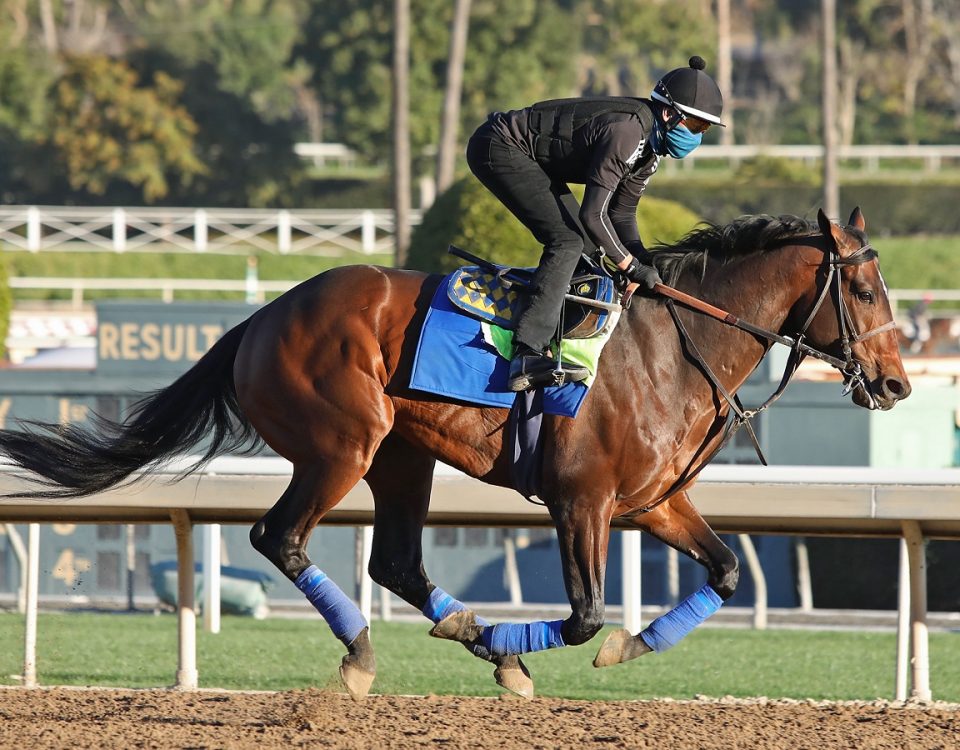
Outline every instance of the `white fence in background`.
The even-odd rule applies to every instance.
[[[200,208],[54,207],[50,206],[1,206],[0,211],[0,245],[33,252],[46,250],[168,252],[233,254],[248,254],[253,250],[289,254],[342,255],[345,251],[368,254],[393,252],[395,231],[393,212],[387,209],[293,210]],[[420,211],[411,211],[411,223],[420,223]]]
[[[163,302],[172,302],[177,292],[226,292],[242,294],[249,303],[264,303],[267,294],[281,294],[299,284],[303,280],[283,280],[265,281],[253,276],[245,280],[150,278],[11,277],[8,282],[11,288],[17,290],[66,290],[71,292],[72,307],[80,309],[85,301],[85,293],[89,291],[130,291],[159,293]]]

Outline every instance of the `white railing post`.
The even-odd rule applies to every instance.
[[[919,522],[912,520],[902,522],[903,533],[906,540],[909,562],[910,598],[912,685],[911,695],[922,700],[932,700],[929,678],[928,629],[926,620],[927,600],[927,583],[925,551],[925,542]]]
[[[71,300],[72,308],[76,310],[82,309],[84,294],[84,282],[81,280],[74,280],[71,286]]]
[[[282,254],[288,254],[292,246],[292,229],[290,212],[286,210],[279,210],[277,217],[277,235],[278,251]]]
[[[767,626],[767,604],[768,600],[765,576],[759,558],[749,534],[739,534],[738,537],[742,552],[753,580],[755,593],[754,599],[753,628],[759,630],[765,630]]]
[[[126,251],[126,214],[124,208],[116,206],[113,210],[113,224],[112,245],[114,251],[120,253]]]
[[[795,545],[797,572],[797,584],[800,609],[805,612],[813,611],[812,579],[811,579],[808,548],[804,537],[797,537],[795,540]]]
[[[376,220],[373,211],[369,210],[364,210],[361,215],[361,247],[363,253],[368,254],[375,252],[376,226]]]
[[[28,554],[27,549],[13,523],[4,523],[4,529],[12,547],[19,566],[20,572],[19,590],[17,596],[17,611],[22,614],[26,612],[27,582]]]
[[[23,677],[23,686],[31,688],[37,686],[36,664],[37,626],[39,574],[39,524],[31,523],[28,527],[28,552],[26,586],[26,605]]]
[[[369,563],[372,552],[373,536],[374,530],[372,526],[362,526],[362,533],[361,560],[362,568],[360,575],[360,598],[359,609],[369,625],[372,620],[372,596],[373,582],[369,574]]]
[[[208,245],[208,233],[207,214],[205,210],[201,208],[194,211],[194,243],[196,252],[206,252]]]
[[[908,695],[910,648],[910,568],[908,547],[906,537],[901,537],[899,543],[898,609],[897,626],[897,637],[895,683],[895,700],[905,701]]]
[[[191,690],[198,688],[198,675],[196,655],[196,628],[194,550],[192,533],[193,525],[187,511],[181,508],[171,509],[171,515],[176,537],[178,572],[178,592],[177,599],[178,621],[178,667],[176,675],[176,689]]]
[[[513,530],[507,530],[504,536],[503,540],[505,564],[504,575],[510,597],[511,606],[519,606],[523,604],[522,587],[519,572],[516,554],[516,547],[513,535]]]
[[[263,303],[265,299],[265,295],[260,291],[258,273],[258,260],[256,256],[251,254],[247,258],[245,277],[245,301],[249,304]]]
[[[31,252],[36,252],[41,249],[42,241],[42,234],[39,208],[35,206],[31,206],[27,208],[27,249]]]
[[[635,635],[639,633],[642,628],[641,603],[641,530],[623,530],[622,535],[622,593],[623,625],[626,630]]]
[[[677,605],[679,601],[680,583],[679,562],[679,558],[677,550],[669,546],[666,550],[666,578],[668,602],[672,607]]]
[[[208,632],[215,634],[220,633],[221,599],[221,569],[220,565],[221,551],[221,539],[220,524],[204,524],[203,529],[203,580],[204,602],[203,613],[204,629]]]

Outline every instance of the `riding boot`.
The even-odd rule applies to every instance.
[[[558,386],[568,382],[578,382],[588,378],[589,372],[585,367],[555,360],[548,355],[521,344],[518,348],[511,362],[508,378],[508,389],[517,392],[545,386]]]

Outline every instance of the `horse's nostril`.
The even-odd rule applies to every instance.
[[[886,395],[891,398],[902,399],[909,395],[910,390],[908,385],[896,378],[886,378],[883,383],[883,389]]]

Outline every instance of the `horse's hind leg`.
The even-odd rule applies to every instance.
[[[660,652],[671,647],[718,610],[722,603],[732,596],[738,583],[738,560],[732,551],[724,544],[701,516],[685,491],[678,493],[649,513],[636,516],[631,520],[636,526],[703,565],[708,570],[708,581],[703,587],[665,614],[655,620],[637,636],[624,629],[611,633],[602,645],[594,661],[594,666],[601,667],[621,663],[653,651]]]
[[[336,584],[314,565],[306,554],[306,547],[310,534],[322,517],[359,481],[361,472],[330,461],[320,461],[307,466],[295,465],[292,481],[277,503],[250,531],[251,543],[300,589],[325,619],[333,632],[345,645],[348,652],[341,662],[340,674],[346,688],[354,700],[360,700],[367,694],[375,676],[375,657],[369,638],[368,624],[352,600],[343,593]]]
[[[435,460],[394,433],[383,441],[365,478],[374,496],[375,504],[374,536],[369,571],[372,579],[399,596],[436,623],[454,611],[466,611],[466,607],[432,583],[424,570],[422,556],[422,534],[429,503]],[[476,655],[496,664],[495,679],[503,687],[524,697],[533,697],[533,682],[517,656],[493,656],[484,650],[478,651],[465,644]]]

